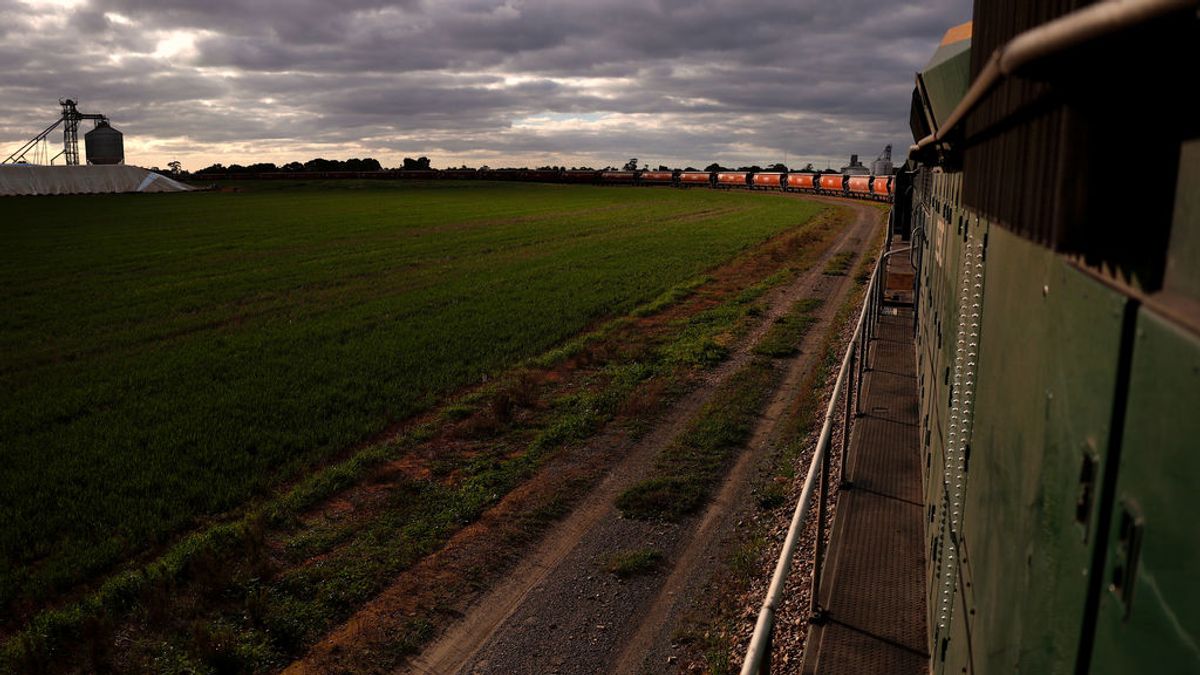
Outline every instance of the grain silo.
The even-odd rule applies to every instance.
[[[85,134],[85,152],[87,164],[101,165],[122,164],[124,160],[123,143],[123,133],[110,126],[107,120],[100,120],[92,130]]]
[[[894,169],[892,161],[892,145],[888,144],[878,158],[872,163],[872,174],[877,175],[891,175]]]

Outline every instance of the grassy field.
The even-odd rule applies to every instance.
[[[443,396],[551,348],[596,322],[627,313],[771,235],[809,219],[820,208],[810,203],[741,193],[500,184],[343,184],[267,185],[233,193],[11,199],[0,233],[5,312],[0,320],[0,607],[43,598],[250,499],[433,405]]]

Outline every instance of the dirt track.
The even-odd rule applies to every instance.
[[[662,671],[672,669],[671,640],[688,605],[710,577],[720,558],[716,544],[738,525],[756,468],[773,436],[786,405],[797,397],[821,337],[853,281],[847,276],[823,276],[824,261],[841,251],[861,253],[879,219],[879,211],[872,205],[837,200],[857,213],[854,221],[820,261],[790,285],[771,294],[761,323],[703,385],[675,403],[659,424],[623,454],[601,482],[570,513],[522,556],[520,563],[409,664],[407,671],[426,673],[569,673]],[[756,343],[777,318],[787,313],[796,301],[811,297],[825,298],[817,324],[809,332],[799,354],[780,363],[785,373],[746,445],[710,505],[700,514],[676,524],[651,523],[621,518],[614,505],[617,494],[646,475],[659,450],[679,434],[720,385],[747,362]],[[658,573],[621,581],[601,569],[604,560],[616,551],[651,547],[664,553],[666,563]]]

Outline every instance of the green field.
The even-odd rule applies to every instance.
[[[820,207],[808,202],[747,193],[501,184],[367,184],[253,185],[243,192],[9,199],[0,232],[5,312],[0,320],[0,609],[22,599],[36,601],[220,514],[432,406],[446,395],[545,351],[598,321],[627,313],[775,233],[809,219]]]

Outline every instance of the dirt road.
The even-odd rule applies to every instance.
[[[718,544],[746,512],[750,483],[788,403],[798,397],[806,373],[813,367],[818,343],[853,282],[849,276],[823,276],[824,261],[842,251],[855,252],[855,264],[880,221],[880,213],[873,205],[837,200],[856,214],[853,222],[821,261],[791,284],[771,294],[762,322],[704,384],[677,402],[657,426],[634,445],[577,507],[524,554],[519,564],[408,665],[407,671],[426,673],[567,673],[671,671],[671,640],[687,607],[711,576],[721,556]],[[810,330],[798,355],[779,363],[785,372],[749,440],[706,510],[679,523],[652,523],[622,518],[613,504],[617,495],[646,475],[659,451],[681,432],[722,383],[751,359],[753,347],[778,317],[784,316],[798,300],[815,297],[824,299],[816,325]],[[664,564],[657,573],[621,580],[601,569],[614,552],[651,548],[663,552]]]

